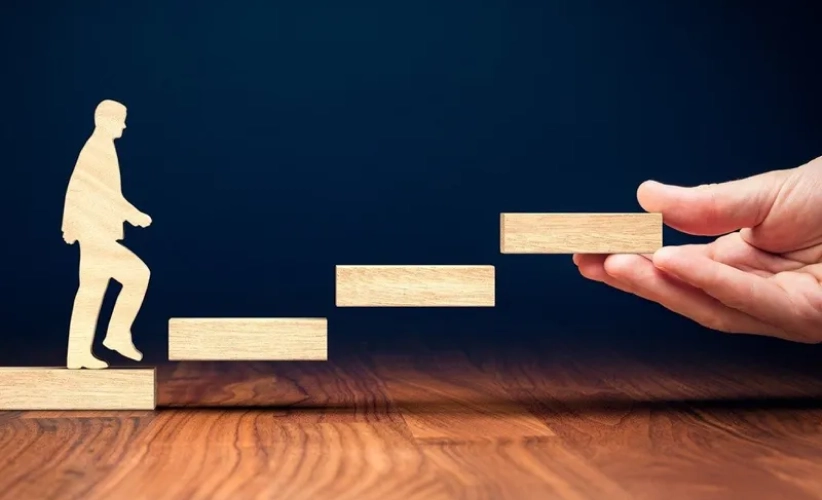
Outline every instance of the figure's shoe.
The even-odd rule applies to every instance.
[[[113,340],[108,337],[103,341],[103,345],[110,350],[116,351],[125,357],[137,361],[141,361],[143,356],[142,352],[136,349],[136,348],[130,340],[120,339]]]
[[[67,360],[67,369],[80,369],[84,368],[89,369],[104,369],[109,366],[105,361],[99,360],[90,354],[85,356],[70,356]]]

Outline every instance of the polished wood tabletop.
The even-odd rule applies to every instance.
[[[822,498],[822,367],[819,346],[791,346],[780,351],[759,348],[739,353],[732,339],[708,353],[659,342],[645,349],[621,349],[618,342],[594,350],[540,341],[499,348],[484,346],[382,350],[369,346],[334,356],[330,362],[232,363],[179,363],[158,366],[159,409],[139,412],[0,412],[0,498],[165,499],[395,499],[415,498],[540,499],[799,499]]]

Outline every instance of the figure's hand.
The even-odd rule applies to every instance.
[[[151,224],[152,220],[150,216],[142,212],[138,212],[138,213],[129,218],[129,222],[134,226],[143,228],[147,227]]]
[[[70,245],[74,244],[77,240],[77,239],[73,231],[65,230],[63,232],[63,238],[66,243]]]
[[[740,180],[690,188],[676,187],[648,181],[640,186],[637,194],[640,205],[648,212],[662,213],[665,224],[684,233],[706,236],[724,235],[707,244],[662,248],[652,255],[573,255],[582,276],[658,303],[709,328],[729,333],[766,335],[804,343],[822,343],[822,161],[821,157],[797,168],[773,171]]]

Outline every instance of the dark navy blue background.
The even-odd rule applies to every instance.
[[[173,316],[326,316],[330,320],[331,353],[368,342],[398,349],[408,336],[418,335],[457,345],[478,341],[505,346],[531,335],[576,337],[591,345],[608,338],[640,345],[680,334],[708,344],[718,337],[656,306],[580,278],[569,256],[507,256],[499,254],[500,211],[639,211],[634,189],[646,178],[686,184],[720,181],[802,163],[822,154],[822,82],[819,71],[819,17],[809,3],[755,2],[387,2],[334,7],[306,1],[286,7],[285,2],[167,2],[6,3],[0,21],[3,102],[0,139],[3,213],[1,363],[17,363],[32,349],[45,349],[32,364],[63,363],[68,323],[76,282],[77,248],[63,244],[60,231],[64,191],[78,151],[92,129],[94,107],[104,97],[118,100],[129,106],[128,129],[118,142],[125,196],[155,219],[150,229],[127,228],[126,242],[154,271],[146,300],[133,332],[151,363],[166,358],[166,321]],[[498,270],[496,309],[335,309],[333,267],[337,264],[494,264]],[[774,347],[782,343],[736,336],[722,345]],[[699,240],[665,230],[667,244]],[[114,295],[109,295],[102,315],[107,319]]]

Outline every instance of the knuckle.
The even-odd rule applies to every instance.
[[[722,220],[726,214],[722,213],[721,203],[716,192],[716,182],[711,184],[704,184],[697,187],[697,190],[705,192],[706,200],[702,207],[702,219],[709,225],[713,225]]]

